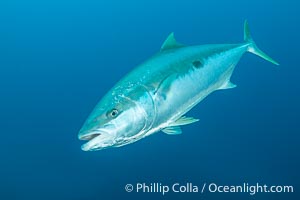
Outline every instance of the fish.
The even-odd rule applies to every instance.
[[[78,134],[79,139],[86,142],[80,147],[84,151],[93,151],[100,150],[112,147],[120,147],[137,141],[160,131],[170,135],[177,135],[182,133],[182,126],[197,122],[199,119],[185,115],[189,111],[210,94],[215,91],[235,88],[236,84],[232,83],[230,79],[237,64],[244,53],[249,52],[254,54],[276,65],[280,64],[274,60],[258,48],[251,35],[248,22],[245,19],[244,26],[244,42],[235,44],[212,44],[188,46],[177,42],[173,32],[168,36],[161,47],[160,51],[134,69],[118,81],[114,87],[108,91],[95,107],[84,123]]]

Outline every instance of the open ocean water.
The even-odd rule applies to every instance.
[[[1,0],[0,7],[0,200],[91,200],[120,199],[293,199],[299,199],[300,175],[300,121],[299,46],[300,24],[299,3],[293,0],[279,1],[268,0],[238,1],[217,1],[165,0],[139,1],[51,0],[39,1]],[[157,52],[170,32],[174,32],[178,41],[187,45],[217,43],[237,43],[243,41],[243,23],[246,18],[249,22],[252,36],[260,48],[280,63],[279,68],[254,55],[248,53],[243,56],[236,68],[231,81],[238,85],[236,89],[214,92],[187,114],[201,121],[184,127],[182,135],[170,136],[160,132],[137,142],[123,147],[93,152],[83,152],[80,148],[83,142],[78,140],[77,134],[88,115],[99,100],[118,80],[137,65]],[[249,192],[237,193],[209,192],[207,186],[203,194],[201,192],[204,183],[222,186],[249,184],[293,186],[294,193],[258,193],[251,196]],[[156,184],[171,187],[175,183],[182,185],[192,184],[199,187],[199,192],[164,193],[136,191],[137,183],[144,183],[149,186]],[[125,184],[132,184],[135,189],[131,192],[125,192]]]

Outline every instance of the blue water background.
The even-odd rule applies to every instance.
[[[59,0],[33,1],[1,0],[0,5],[0,186],[0,199],[44,200],[139,199],[299,199],[300,139],[299,116],[300,112],[299,55],[299,30],[300,26],[299,3],[293,0],[281,1],[266,0],[240,1],[178,1],[162,1],[158,0],[146,1],[99,1]],[[201,120],[197,123],[183,127],[183,135],[171,136],[159,133],[128,146],[96,152],[83,152],[80,148],[82,141],[77,140],[77,134],[87,116],[101,97],[124,75],[134,67],[158,51],[162,43],[170,32],[174,31],[178,41],[187,45],[213,43],[235,43],[243,41],[243,20],[248,19],[253,37],[260,48],[280,62],[279,68],[251,54],[245,54],[237,66],[231,81],[239,86],[233,90],[220,91],[211,95],[191,111],[188,115]],[[164,196],[158,193],[125,193],[124,186],[128,183],[136,184],[138,182],[170,184],[176,182],[185,183],[190,182],[196,185],[214,182],[221,185],[237,185],[246,182],[250,184],[293,185],[295,192],[291,194],[259,194],[252,196],[243,193],[233,194],[224,193],[186,194],[171,193]]]

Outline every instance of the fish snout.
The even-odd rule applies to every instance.
[[[115,134],[101,133],[94,133],[82,137],[82,139],[88,140],[88,142],[87,142],[81,146],[81,149],[84,151],[93,151],[103,149],[114,145],[115,141]]]
[[[81,140],[88,141],[80,147],[84,151],[93,151],[98,150],[114,145],[115,141],[115,138],[116,134],[112,131],[108,130],[106,126],[106,128],[101,127],[103,128],[99,128],[90,130],[81,130],[78,135],[78,138]]]
[[[78,137],[79,140],[91,140],[96,137],[102,134],[99,132],[79,132]]]

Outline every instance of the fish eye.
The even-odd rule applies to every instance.
[[[119,112],[118,110],[114,108],[115,109],[110,110],[107,114],[107,117],[112,118],[114,118],[118,116]]]

